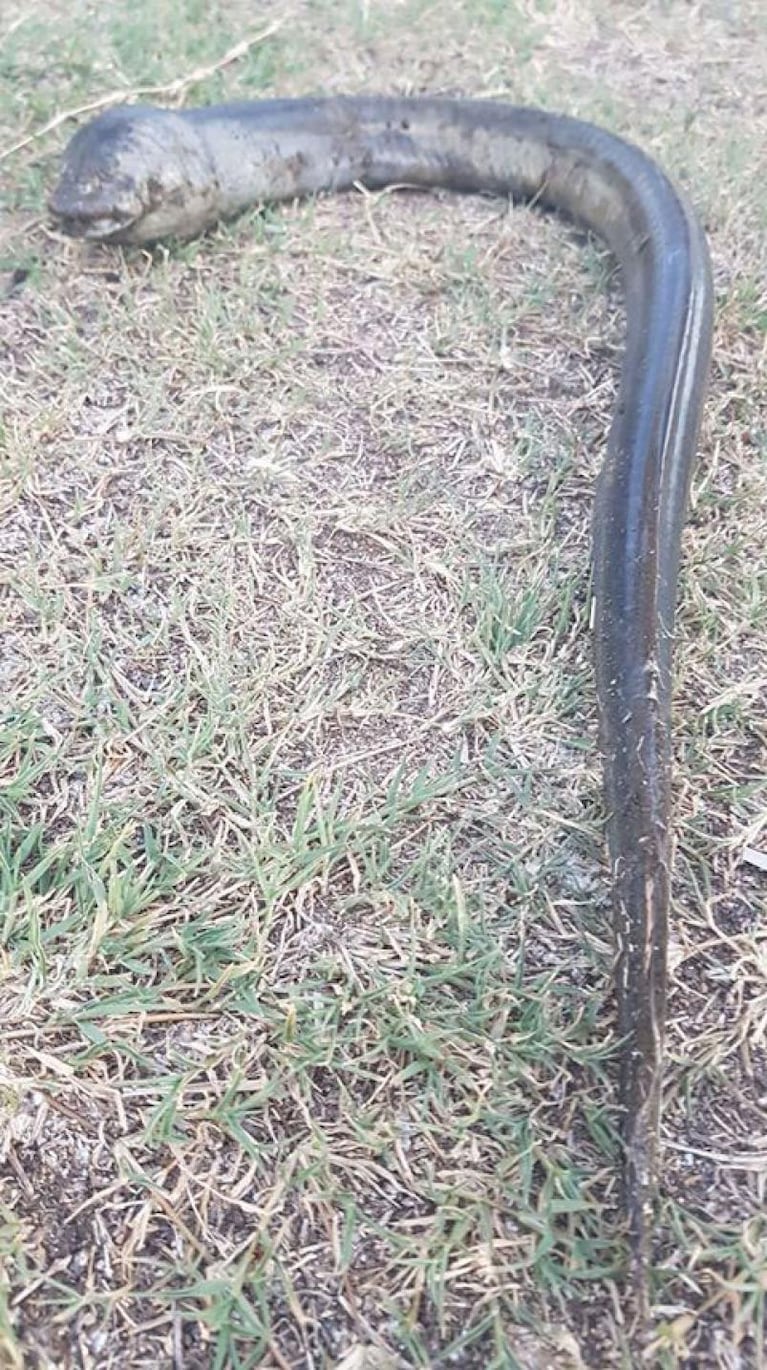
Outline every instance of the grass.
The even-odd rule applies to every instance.
[[[620,289],[605,253],[555,221],[489,201],[415,194],[338,197],[247,216],[203,241],[154,255],[85,248],[55,237],[42,210],[69,124],[15,151],[3,161],[2,297],[0,868],[4,1207],[0,1210],[2,1364],[207,1367],[618,1366],[629,1362],[618,1278],[625,1258],[618,1201],[611,940],[588,626],[590,513],[621,348]],[[764,189],[754,167],[764,135],[761,7],[585,4],[279,4],[262,17],[240,3],[70,6],[35,0],[0,20],[0,151],[101,93],[184,78],[275,18],[285,25],[237,61],[183,87],[186,102],[317,89],[439,89],[551,103],[637,136],[689,184],[711,232],[718,300],[714,373],[685,547],[676,701],[676,865],[664,1162],[654,1282],[657,1366],[762,1365],[767,1284],[764,877],[740,853],[764,846],[765,523]]]

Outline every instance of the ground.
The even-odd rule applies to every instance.
[[[196,244],[148,254],[72,244],[50,229],[43,204],[78,109],[150,86],[165,102],[369,89],[485,95],[565,109],[630,136],[660,158],[693,198],[711,235],[717,304],[713,373],[684,547],[675,700],[675,857],[670,1018],[655,1262],[653,1366],[747,1368],[765,1365],[767,1110],[767,733],[766,143],[767,17],[761,0],[642,4],[613,0],[358,1],[6,0],[0,21],[2,519],[0,784],[2,1240],[0,1363],[11,1366],[336,1368],[614,1366],[626,1365],[609,900],[588,620],[590,516],[623,342],[620,281],[602,248],[557,220],[497,201],[405,192],[354,194],[250,214]]]

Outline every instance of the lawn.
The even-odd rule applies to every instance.
[[[710,232],[717,302],[713,373],[684,547],[675,698],[675,869],[663,1162],[653,1277],[654,1367],[764,1367],[767,1289],[767,775],[767,15],[761,0],[439,0],[103,0],[5,0],[0,18],[0,1024],[0,1253],[0,1364],[13,1368],[357,1370],[622,1367],[629,1363],[618,1164],[612,938],[589,626],[591,512],[624,337],[620,280],[601,246],[550,216],[492,199],[398,191],[329,197],[248,214],[196,243],[148,252],[74,244],[52,230],[44,209],[62,147],[89,107],[151,91],[158,104],[368,90],[496,96],[589,117],[641,143],[685,186]]]

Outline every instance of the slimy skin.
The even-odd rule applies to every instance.
[[[670,855],[670,767],[672,646],[681,536],[710,359],[713,293],[707,247],[700,223],[660,168],[639,149],[595,126],[563,116],[493,102],[428,98],[344,97],[253,102],[174,112],[147,107],[115,108],[77,132],[64,155],[61,177],[49,203],[56,221],[69,234],[114,242],[149,243],[168,236],[191,237],[252,205],[362,184],[375,189],[395,182],[523,198],[560,211],[605,240],[621,266],[626,299],[627,329],[619,392],[595,503],[593,535],[594,647],[616,943],[624,1155],[624,1187],[635,1287],[644,1307],[652,1218],[665,1015]]]

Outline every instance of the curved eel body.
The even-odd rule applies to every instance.
[[[151,242],[169,235],[189,237],[253,204],[364,184],[372,189],[396,182],[524,198],[565,213],[604,239],[622,267],[627,312],[627,335],[619,390],[596,500],[593,547],[595,656],[616,940],[624,1151],[624,1189],[635,1283],[645,1304],[663,1050],[670,855],[670,721],[672,644],[681,534],[710,358],[712,293],[707,245],[699,223],[660,168],[637,148],[594,126],[570,118],[494,102],[427,98],[344,97],[253,102],[175,112],[146,107],[116,108],[77,132],[64,156],[61,178],[49,204],[60,226],[74,235],[120,242]]]

